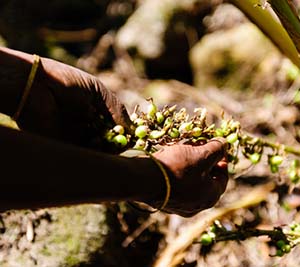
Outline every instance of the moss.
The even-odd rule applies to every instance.
[[[69,267],[75,266],[80,264],[81,261],[78,258],[78,257],[71,255],[69,255],[65,257],[64,262],[65,262],[64,266]]]
[[[41,254],[48,257],[52,255],[52,254],[49,250],[49,249],[45,247],[46,248],[44,248],[41,250],[40,251]]]
[[[111,237],[109,230],[110,226],[107,223],[106,207],[103,205],[80,205],[76,206],[50,209],[42,211],[38,211],[38,216],[34,212],[14,211],[2,215],[6,230],[0,238],[11,241],[9,249],[0,251],[0,265],[8,264],[8,266],[12,266],[15,262],[24,261],[20,266],[32,266],[24,263],[32,262],[33,258],[36,261],[38,266],[49,266],[53,267],[68,266],[75,266],[79,263],[88,263],[96,257],[101,258],[104,253],[110,253],[104,246],[106,242],[107,238]],[[34,225],[35,241],[31,243],[27,241],[25,232],[21,229],[26,229],[28,219],[32,220]]]
[[[71,238],[68,239],[66,243],[66,246],[70,253],[77,254],[80,252],[80,248],[81,246],[80,241],[76,239],[71,237]]]

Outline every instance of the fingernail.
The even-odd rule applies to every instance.
[[[219,167],[223,169],[227,169],[228,165],[228,163],[224,160],[222,160],[218,162],[217,165]]]

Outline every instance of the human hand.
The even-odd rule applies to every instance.
[[[124,106],[117,98],[114,93],[106,89],[99,79],[85,72],[57,61],[45,58],[42,58],[33,84],[29,96],[17,122],[22,129],[45,136],[54,138],[69,143],[85,146],[94,146],[101,142],[103,138],[101,136],[106,128],[110,128],[116,124],[120,124],[129,129],[131,123],[127,112]],[[7,54],[3,61],[3,68],[6,67],[4,75],[14,81],[8,83],[8,86],[15,87],[21,87],[19,84],[25,83],[33,61],[33,56],[28,54],[8,49],[2,48]],[[15,95],[15,99],[20,96],[21,92]],[[16,89],[11,88],[10,92]],[[18,88],[19,91],[24,88]]]
[[[166,147],[152,155],[161,162],[168,171],[171,182],[171,195],[168,204],[163,211],[177,214],[185,217],[189,217],[194,215],[200,211],[211,207],[217,202],[225,190],[227,185],[228,177],[226,154],[227,145],[225,139],[221,138],[216,138],[201,146],[183,145],[175,145]],[[151,202],[150,205],[157,207],[162,204],[162,200],[154,202]]]

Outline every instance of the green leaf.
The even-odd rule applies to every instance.
[[[284,28],[274,17],[268,10],[260,6],[260,0],[230,0],[230,2],[242,11],[257,27],[261,29],[264,33],[281,51],[284,54],[298,67],[300,67],[300,61],[297,49],[293,41],[287,32]],[[270,2],[286,2],[285,0],[269,1]],[[274,3],[270,3],[273,9],[274,7]]]
[[[290,37],[293,41],[299,53],[300,49],[300,22],[296,9],[290,0],[268,0],[272,8],[280,20],[282,24],[288,33]]]

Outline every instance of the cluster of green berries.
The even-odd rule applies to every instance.
[[[204,143],[209,139],[214,138],[214,125],[208,126],[206,124],[206,109],[198,108],[194,110],[194,114],[191,118],[184,107],[177,111],[176,109],[176,105],[170,107],[166,106],[161,110],[158,109],[151,99],[146,112],[139,111],[137,106],[130,117],[132,122],[132,134],[125,133],[123,126],[117,125],[106,133],[106,139],[121,148],[128,147],[142,150],[158,144],[162,145],[173,144],[183,140],[187,143],[192,143],[197,144]]]
[[[264,153],[266,153],[268,158],[267,162],[272,173],[277,173],[281,169],[287,153],[299,155],[300,151],[288,149],[283,145],[271,143],[257,137],[253,137],[243,133],[241,129],[240,123],[232,119],[223,119],[218,127],[214,124],[207,124],[206,119],[207,113],[205,108],[196,108],[192,115],[188,114],[185,108],[177,109],[176,105],[170,107],[165,105],[160,111],[150,98],[146,112],[140,111],[138,105],[131,115],[132,126],[130,132],[126,132],[123,126],[117,125],[106,132],[106,140],[117,148],[122,150],[132,148],[140,150],[155,151],[157,145],[170,145],[178,142],[188,144],[200,145],[215,137],[225,137],[228,143],[228,161],[234,165],[238,163],[242,153],[252,164],[258,164],[261,160]],[[281,256],[289,252],[296,244],[300,243],[300,224],[295,224],[290,227],[290,231],[286,234],[286,238],[279,239],[273,239],[276,249],[276,256]],[[215,223],[206,232],[201,235],[200,242],[203,246],[209,246],[221,240],[220,236],[226,236],[228,239],[228,231],[219,223]],[[300,182],[300,159],[293,159],[286,172],[292,183],[296,183]]]
[[[284,145],[270,143],[256,137],[252,137],[242,132],[240,123],[232,119],[222,119],[218,127],[214,124],[207,124],[206,120],[207,112],[205,108],[195,108],[192,115],[188,114],[185,108],[177,109],[176,105],[170,107],[165,105],[160,111],[150,98],[146,111],[140,111],[138,105],[130,117],[132,124],[130,133],[126,132],[123,126],[117,125],[112,129],[108,130],[106,134],[106,139],[116,147],[123,150],[128,148],[132,148],[140,150],[155,151],[157,145],[170,145],[178,142],[188,144],[200,145],[215,137],[225,137],[228,143],[228,161],[234,165],[238,163],[241,156],[239,152],[253,164],[258,164],[267,148],[269,149],[267,153],[268,157],[268,164],[272,173],[277,173],[284,160],[286,152],[283,150]],[[286,172],[292,182],[296,183],[300,182],[300,160],[293,160]]]
[[[254,137],[251,137],[248,135],[239,134],[238,139],[238,145],[242,148],[242,152],[244,156],[250,160],[252,164],[256,164],[260,162],[263,154],[268,148],[267,156],[268,160],[267,160],[271,173],[278,173],[281,167],[282,171],[282,175],[285,172],[292,183],[296,184],[300,182],[300,160],[296,158],[290,160],[290,166],[287,168],[283,168],[284,162],[287,158],[288,153],[295,156],[299,157],[300,151],[296,150],[286,149],[286,146],[276,143],[276,144],[265,141],[262,139]],[[237,163],[238,162],[238,158],[230,161]]]
[[[210,246],[217,242],[218,240],[216,239],[224,233],[227,233],[227,231],[225,227],[223,226],[219,220],[215,220],[213,224],[208,228],[208,230],[203,233],[202,234],[200,237],[200,243],[204,246]]]
[[[285,254],[290,252],[293,247],[300,244],[300,223],[299,223],[294,222],[289,225],[288,229],[285,230],[284,233],[286,237],[286,240],[281,240],[277,241],[276,245],[277,251],[276,249],[276,254],[277,256],[281,256]]]
[[[289,253],[291,250],[291,246],[288,240],[278,240],[276,243],[276,253],[275,255],[280,257],[284,255],[285,254]]]
[[[289,253],[293,247],[294,247],[300,243],[300,223],[292,222],[285,230],[281,231],[284,233],[285,237],[286,238],[278,240],[275,242],[276,252],[275,256],[282,256],[285,254]]]
[[[203,246],[208,248],[221,241],[236,240],[244,240],[247,238],[260,236],[267,235],[270,239],[269,244],[276,248],[276,252],[273,256],[282,256],[290,252],[292,249],[294,247],[300,243],[300,223],[293,223],[285,228],[276,227],[272,230],[267,230],[239,227],[235,230],[229,230],[224,227],[220,221],[216,220],[200,237],[199,241]]]
[[[116,125],[114,128],[109,130],[106,135],[106,139],[119,147],[123,148],[125,147],[139,149],[147,149],[149,146],[158,144],[163,145],[173,144],[178,142],[198,145],[206,143],[210,139],[217,137],[223,137],[227,139],[228,143],[234,145],[239,141],[239,137],[240,123],[231,119],[229,120],[223,120],[219,128],[215,128],[215,124],[208,125],[206,121],[207,112],[205,108],[195,108],[193,115],[188,114],[185,108],[177,109],[176,105],[170,107],[165,105],[160,111],[150,98],[146,112],[139,111],[137,106],[131,115],[132,127],[133,130],[131,134],[127,133],[125,134],[124,128],[120,125]]]

